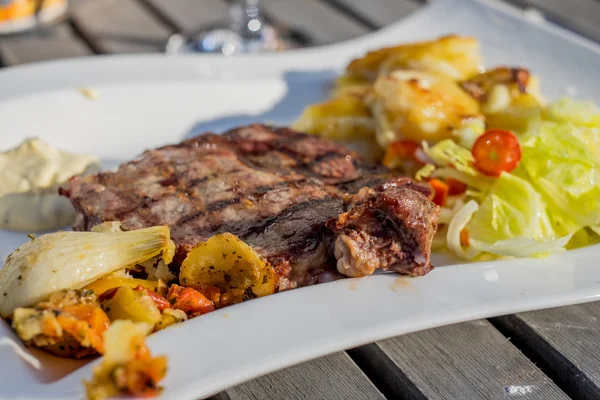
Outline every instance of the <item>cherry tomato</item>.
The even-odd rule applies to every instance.
[[[451,196],[461,194],[465,192],[467,188],[466,184],[458,180],[451,178],[446,178],[445,181],[449,188],[449,193],[447,193]]]
[[[474,159],[474,164],[477,169],[483,173],[490,176],[500,176],[501,172],[509,172],[515,169],[520,161],[521,157],[521,149],[517,138],[512,132],[504,130],[489,130],[479,137],[473,145],[472,152]]]
[[[448,185],[444,182],[438,179],[431,179],[428,183],[431,185],[434,191],[434,196],[432,201],[436,204],[443,207],[446,203],[449,191]]]

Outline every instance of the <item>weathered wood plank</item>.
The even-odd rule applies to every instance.
[[[600,399],[600,302],[586,304],[525,313],[496,318],[492,321],[519,347],[527,354],[573,398],[582,399]]]
[[[369,25],[376,27],[383,27],[402,19],[422,6],[417,0],[376,0],[372,1],[356,0],[328,0],[329,2],[337,5],[362,19],[368,21]]]
[[[428,399],[505,399],[517,394],[520,399],[562,399],[569,398],[561,390],[486,320],[480,320],[409,334],[376,343]],[[403,393],[396,393],[396,398],[403,398]],[[380,374],[388,373],[384,368]]]
[[[522,7],[532,7],[538,9],[548,16],[548,18],[568,28],[587,36],[596,41],[600,41],[600,2],[596,0],[571,0],[567,1],[563,0],[504,0]]]
[[[372,343],[356,348],[347,350],[347,352],[355,362],[387,399],[422,400],[426,400],[427,398],[398,366],[394,362],[377,344]]]
[[[341,13],[330,5],[314,0],[260,0],[265,12],[272,20],[283,24],[311,39],[311,44],[319,45],[338,42],[360,36],[370,31],[370,29],[347,16]]]
[[[227,397],[232,400],[255,400],[274,399],[299,400],[311,400],[324,399],[333,400],[384,399],[382,395],[350,358],[346,353],[340,352],[281,370],[237,386],[226,391]],[[220,400],[228,398],[221,394],[213,397]]]
[[[224,0],[144,0],[150,3],[175,25],[182,33],[187,34],[195,33],[205,28],[220,25],[226,25],[229,17],[228,11],[230,6]]]
[[[60,23],[60,24],[21,34],[20,35],[8,36],[0,38],[0,57],[5,65],[15,65],[27,63],[54,59],[75,57],[87,55],[92,53],[91,49],[76,35],[67,23]]]
[[[171,33],[170,29],[139,3],[134,0],[72,0],[72,20],[90,43],[101,52],[113,53],[159,52],[164,50],[165,44]]]

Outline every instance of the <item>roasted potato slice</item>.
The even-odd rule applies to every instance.
[[[102,306],[111,321],[120,320],[129,320],[135,322],[143,322],[153,326],[161,320],[161,313],[150,297],[142,291],[137,291],[128,286],[120,286],[112,298],[102,302]]]
[[[300,116],[291,127],[297,130],[317,135],[326,138],[336,140],[345,140],[354,139],[373,138],[375,134],[375,127],[369,107],[364,103],[364,96],[351,93],[330,99],[324,102],[308,106],[304,110]]]
[[[93,291],[96,295],[100,295],[110,289],[122,286],[127,286],[133,288],[135,288],[140,285],[151,290],[155,290],[157,287],[158,281],[151,281],[143,279],[127,278],[114,278],[108,277],[99,279],[87,285],[84,289],[88,289]]]
[[[348,75],[362,77],[373,81],[380,73],[387,73],[397,69],[409,69],[420,70],[442,75],[454,80],[464,80],[476,74],[482,66],[482,58],[479,51],[479,44],[476,39],[468,37],[453,36],[442,37],[436,40],[409,44],[405,44],[393,47],[385,48],[367,53],[364,57],[353,60],[346,69]]]
[[[447,78],[441,76],[414,70],[399,70],[379,77],[375,82],[373,94],[369,97],[368,102],[374,114],[377,126],[376,138],[379,144],[385,148],[391,143],[403,139],[412,140],[418,142],[425,141],[434,142],[453,137],[454,130],[463,128],[466,124],[472,124],[474,119],[482,119],[478,102],[461,89],[457,83]]]
[[[249,246],[236,236],[229,233],[222,233],[214,236],[207,241],[196,245],[188,254],[181,267],[179,278],[182,285],[187,286],[199,285],[204,286],[214,286],[220,289],[222,293],[235,292],[246,293],[246,297],[261,297],[275,292],[275,275],[272,267]]]
[[[170,326],[180,322],[182,322],[188,319],[186,313],[181,310],[170,308],[168,308],[164,310],[163,309],[160,321],[155,325],[155,331],[163,330]]]
[[[522,68],[502,67],[498,67],[478,74],[462,82],[461,85],[473,98],[483,103],[488,102],[495,86],[502,85],[506,87],[510,98],[515,98],[522,94],[527,93],[536,94],[538,83],[537,79],[526,69]]]
[[[486,125],[488,129],[506,129],[521,133],[526,132],[529,128],[532,121],[537,121],[542,112],[542,107],[537,98],[529,94],[525,93],[518,96],[510,101],[508,105],[503,108],[490,112],[485,113],[486,121]]]
[[[526,130],[530,121],[541,114],[542,103],[538,93],[539,82],[536,77],[532,76],[527,69],[519,68],[499,67],[477,75],[461,83],[462,88],[481,104],[481,109],[486,118],[487,128],[502,128],[521,132]]]
[[[337,78],[334,84],[333,90],[330,94],[332,98],[350,94],[361,96],[368,94],[372,87],[372,82],[365,78],[356,76],[348,75],[344,74]]]

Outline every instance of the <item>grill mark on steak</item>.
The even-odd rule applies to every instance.
[[[184,222],[180,222],[172,234],[174,239],[182,235],[183,242],[187,243],[185,238],[193,232],[207,233],[204,240],[216,233],[230,232],[244,238],[247,231],[271,217],[281,217],[289,207],[316,200],[332,200],[336,203],[340,203],[340,196],[336,192],[318,185],[304,185],[299,187],[289,186],[270,191],[260,198],[253,201],[240,201],[226,208],[211,212],[198,213],[193,219]],[[276,243],[268,248],[269,254],[274,252],[279,243]],[[300,227],[293,227],[292,231],[297,233]],[[324,217],[319,217],[322,223]],[[281,243],[286,246],[286,240]],[[200,234],[195,233],[195,238]]]
[[[298,185],[306,181],[305,179],[291,182],[281,182],[272,186],[259,186],[255,188],[250,192],[246,193],[243,195],[225,200],[221,200],[208,204],[205,209],[194,214],[181,219],[179,223],[186,223],[191,221],[196,218],[209,213],[221,210],[234,204],[242,202],[245,200],[250,201],[254,201],[258,200],[268,193],[282,189],[285,189],[290,187],[299,188]]]
[[[386,168],[363,161],[357,154],[335,143],[288,129],[252,125],[231,130],[221,135],[209,133],[143,153],[133,161],[121,165],[118,171],[71,179],[61,193],[69,198],[78,212],[77,222],[73,229],[86,230],[103,221],[120,220],[125,230],[165,224],[170,226],[172,237],[177,246],[175,264],[181,263],[193,246],[217,233],[230,232],[237,235],[262,255],[276,268],[279,290],[310,284],[337,276],[331,269],[335,267],[334,248],[338,259],[353,261],[351,252],[371,252],[380,263],[382,269],[389,268],[413,275],[424,274],[430,269],[429,248],[437,220],[436,207],[426,199],[432,193],[427,185],[413,183],[410,179],[398,180]],[[355,217],[341,221],[343,215]],[[369,238],[364,244],[359,238]],[[344,224],[352,219],[352,226]]]
[[[252,224],[245,232],[238,235],[243,239],[248,239],[249,236],[262,234],[268,229],[285,221],[289,221],[292,217],[301,213],[310,208],[320,209],[324,204],[330,207],[332,215],[336,216],[343,210],[336,198],[328,198],[324,199],[315,199],[292,205],[279,214],[266,218],[257,224]],[[292,237],[295,235],[294,229],[284,233],[280,236],[285,239]],[[229,226],[225,225],[223,228],[225,232],[230,231],[227,229],[236,229],[235,226]]]

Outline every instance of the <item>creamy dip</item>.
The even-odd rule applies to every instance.
[[[58,188],[74,175],[85,174],[99,171],[99,166],[96,158],[86,155],[75,154],[57,149],[36,138],[26,140],[16,148],[0,153],[0,228],[14,230],[31,232],[64,227],[73,223],[75,216],[75,212],[68,199],[58,195]]]

